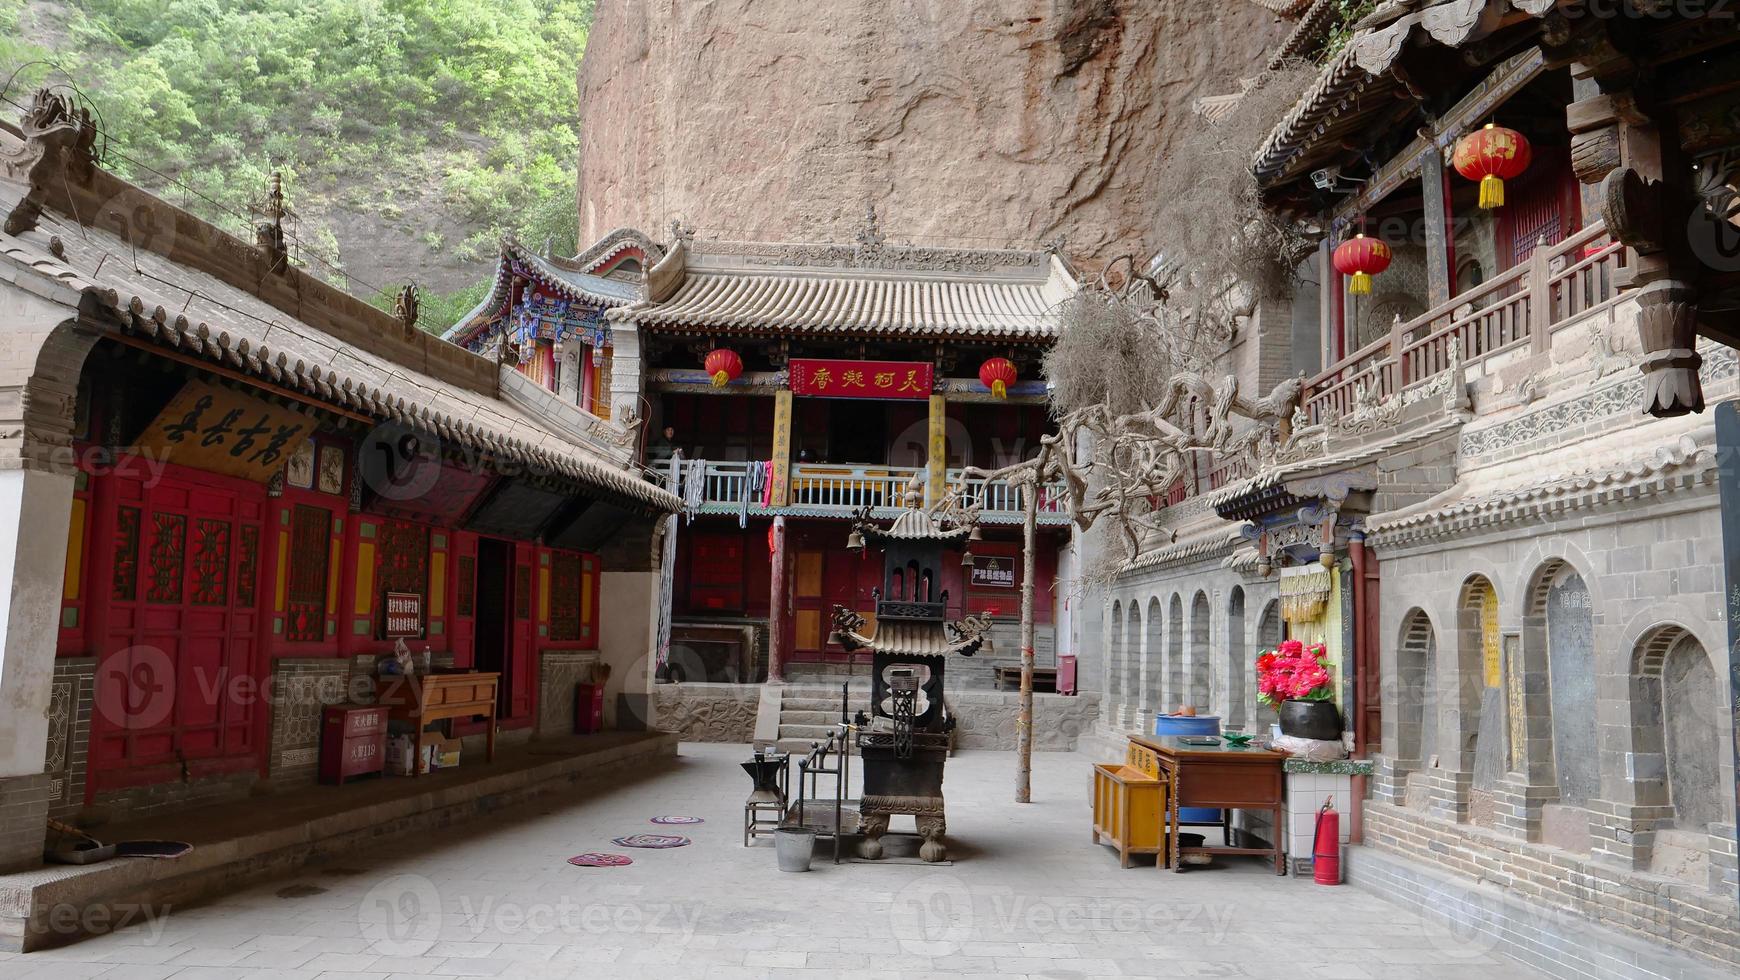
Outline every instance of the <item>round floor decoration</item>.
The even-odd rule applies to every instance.
[[[661,825],[696,825],[704,823],[704,819],[695,816],[675,815],[660,815],[650,819],[650,823]]]
[[[567,862],[571,865],[582,867],[616,867],[629,865],[633,863],[632,858],[622,855],[594,852],[589,852],[569,858]]]
[[[650,849],[665,849],[685,846],[691,843],[689,838],[680,836],[649,834],[638,834],[613,839],[612,843],[618,846],[624,847]]]

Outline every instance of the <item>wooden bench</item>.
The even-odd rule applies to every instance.
[[[995,685],[999,690],[1004,689],[1006,682],[1018,690],[1020,683],[1022,669],[1020,665],[999,664],[994,666]],[[1053,667],[1036,667],[1033,671],[1033,686],[1035,691],[1055,692],[1057,681],[1057,669]]]
[[[481,716],[486,718],[486,759],[493,763],[496,738],[496,709],[499,672],[440,672],[434,674],[406,676],[396,675],[377,678],[376,702],[389,710],[389,720],[409,722],[413,727],[415,744],[412,769],[413,775],[421,775],[427,725],[440,720],[469,718]]]

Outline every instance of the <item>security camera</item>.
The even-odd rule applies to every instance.
[[[1321,190],[1334,191],[1339,175],[1339,167],[1326,167],[1312,172],[1311,177],[1314,186]]]

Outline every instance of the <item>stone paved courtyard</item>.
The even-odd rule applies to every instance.
[[[1078,978],[1107,976],[1308,978],[1520,978],[1538,975],[1355,889],[1273,877],[1259,859],[1221,859],[1223,867],[1177,875],[1142,866],[1122,871],[1112,850],[1090,844],[1086,760],[1072,753],[1036,756],[1033,805],[1010,803],[1014,755],[967,751],[947,769],[953,866],[832,864],[822,859],[807,876],[777,872],[771,841],[746,850],[740,843],[741,804],[749,785],[736,763],[748,755],[741,746],[685,744],[675,768],[634,779],[596,796],[551,801],[464,826],[450,839],[402,841],[338,858],[303,873],[60,950],[0,959],[0,977],[206,980],[487,976],[521,977],[795,978],[972,976]],[[704,816],[685,849],[630,851],[610,845],[610,837],[663,830],[646,822],[657,813]],[[594,849],[632,854],[631,868],[585,869],[567,866],[565,858]]]

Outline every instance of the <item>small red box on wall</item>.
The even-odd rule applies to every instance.
[[[384,769],[387,732],[387,708],[375,705],[340,704],[327,706],[323,713],[319,778],[322,783],[341,784],[354,776],[379,773]]]
[[[589,734],[603,731],[604,689],[603,685],[581,684],[577,686],[576,703],[575,728],[576,734]]]

